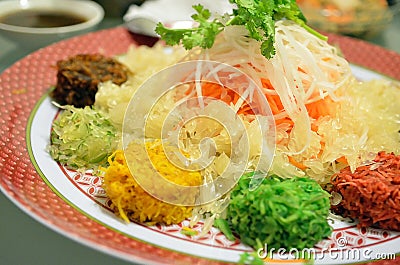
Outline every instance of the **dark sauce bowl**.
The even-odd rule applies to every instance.
[[[95,27],[104,19],[104,9],[98,4],[92,1],[80,0],[8,0],[4,1],[0,1],[0,34],[16,44],[30,50],[34,50],[65,38],[85,33],[95,29]]]

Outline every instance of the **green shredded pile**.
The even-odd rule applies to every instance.
[[[117,148],[117,131],[111,123],[103,114],[88,106],[84,108],[76,108],[70,105],[60,107],[64,110],[53,123],[51,134],[51,143],[49,148],[49,152],[53,159],[63,164],[72,169],[82,170],[91,169],[95,169],[99,166],[106,164],[108,156]]]
[[[259,187],[252,191],[249,190],[249,185],[254,173],[243,175],[238,184],[231,193],[231,201],[228,207],[227,218],[234,232],[238,234],[242,242],[256,249],[263,248],[266,243],[269,249],[273,248],[277,249],[282,248],[289,249],[294,248],[299,249],[310,248],[323,239],[331,234],[332,230],[326,219],[329,213],[330,205],[329,194],[321,188],[319,184],[315,181],[306,177],[296,177],[288,179],[282,179],[275,176],[264,179]]]

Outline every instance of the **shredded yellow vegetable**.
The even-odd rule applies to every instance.
[[[103,187],[112,202],[111,209],[126,222],[135,221],[152,225],[157,223],[172,224],[179,223],[192,215],[192,207],[172,205],[159,200],[147,193],[137,182],[130,172],[125,158],[124,151],[118,150],[107,159],[110,165],[105,171],[103,179]],[[160,143],[160,139],[153,142],[147,142],[146,146],[150,159],[157,162],[157,169],[161,175],[170,181],[185,186],[191,186],[200,185],[202,180],[200,173],[181,170],[170,163],[164,153],[163,147]],[[132,149],[127,149],[128,152]],[[163,187],[158,188],[163,190]]]

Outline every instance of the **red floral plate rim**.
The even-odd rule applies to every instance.
[[[27,145],[27,134],[26,127],[29,121],[29,117],[36,104],[55,82],[56,75],[55,62],[59,60],[78,53],[101,53],[109,56],[124,53],[130,45],[136,45],[154,41],[145,37],[131,34],[123,26],[80,36],[57,43],[36,51],[14,64],[0,75],[0,104],[2,111],[0,118],[0,189],[9,199],[33,218],[57,232],[88,246],[126,260],[145,263],[163,264],[178,261],[184,264],[226,264],[220,261],[213,261],[158,247],[117,232],[90,218],[64,201],[59,195],[53,191],[38,173],[28,154]],[[329,34],[329,39],[331,43],[339,46],[345,57],[352,63],[372,70],[392,78],[400,80],[400,55],[396,53],[368,43],[350,38]],[[398,264],[399,258],[395,260],[375,262],[374,264]]]

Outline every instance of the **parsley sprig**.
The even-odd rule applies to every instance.
[[[306,19],[297,5],[295,0],[229,0],[230,3],[236,4],[232,14],[225,14],[212,20],[210,10],[206,9],[200,4],[192,6],[197,13],[192,15],[192,19],[198,23],[197,27],[185,29],[173,29],[165,27],[160,21],[156,27],[156,31],[165,42],[169,45],[177,45],[181,43],[185,48],[189,50],[197,46],[206,49],[212,47],[216,37],[226,26],[233,25],[244,25],[247,29],[249,33],[249,37],[261,42],[261,53],[268,59],[273,57],[275,53],[274,45],[275,37],[275,22],[282,19],[289,19],[306,28],[308,31],[322,39],[327,38],[306,25]]]

